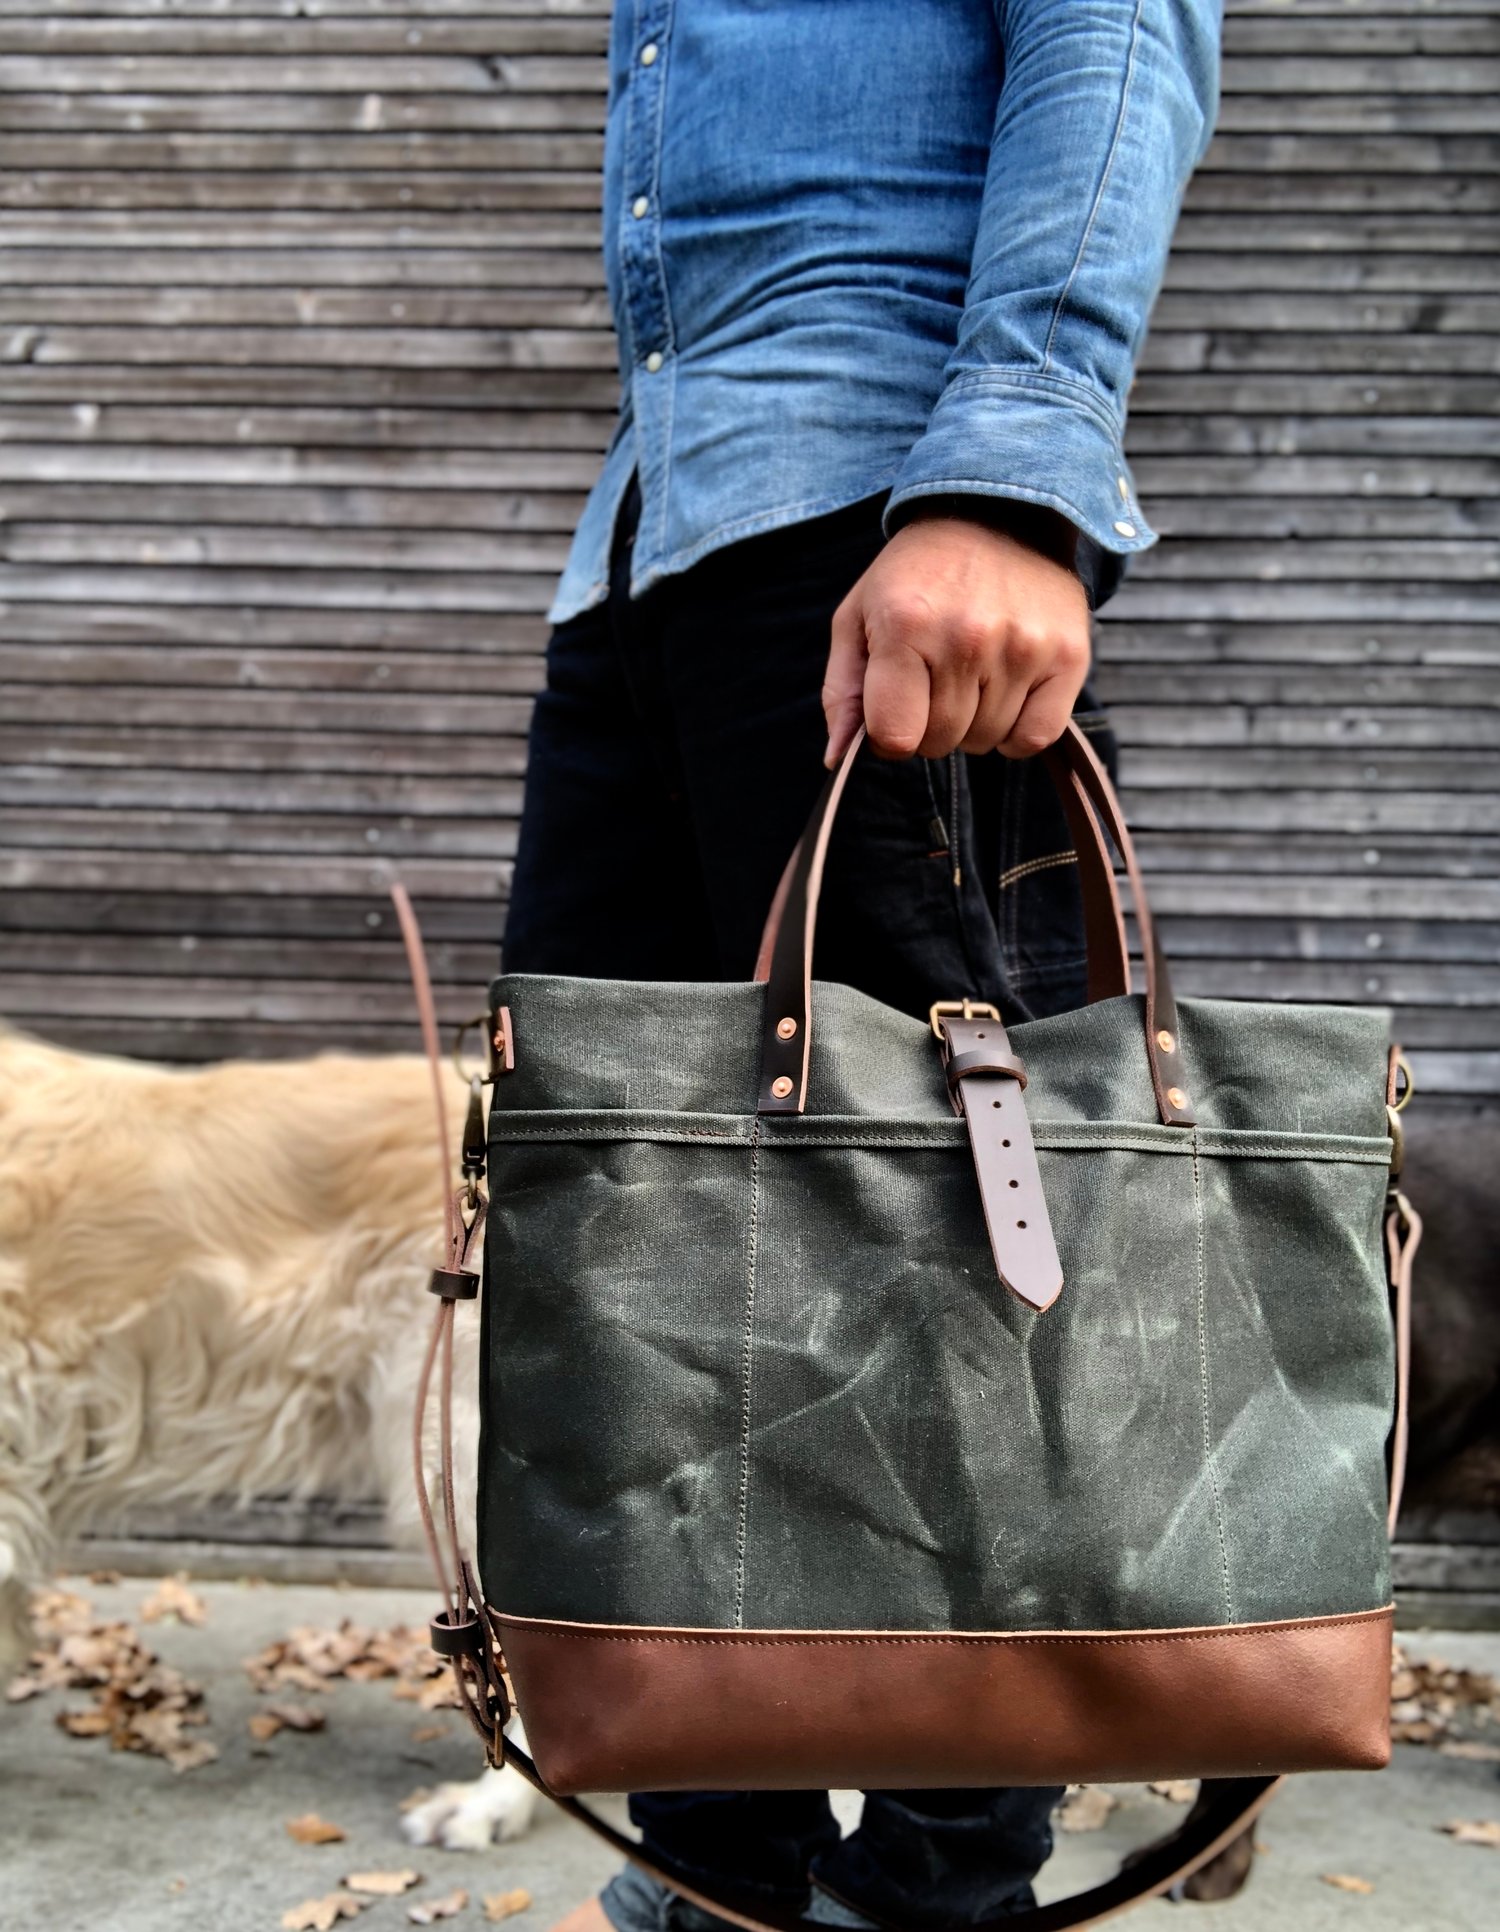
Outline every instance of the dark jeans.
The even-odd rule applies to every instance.
[[[881,548],[879,498],[723,549],[630,602],[627,571],[639,500],[632,486],[617,528],[608,601],[554,629],[531,733],[525,802],[504,951],[506,971],[646,979],[748,979],[774,886],[821,784],[825,730],[818,696],[833,610]],[[854,770],[829,851],[817,935],[816,971],[924,1018],[931,1001],[968,996],[997,1002],[1009,1021],[1055,1012],[1084,1000],[1083,932],[1065,819],[1040,768],[991,757],[889,763],[864,754]],[[871,1916],[942,1932],[1031,1904],[1030,1880],[1050,1852],[1049,1814],[1059,1790],[871,1792],[858,1830],[842,1842],[824,1793],[636,1794],[630,1810],[650,1853],[670,1869],[796,1908],[808,1899],[808,1880]],[[704,1915],[637,1882],[616,1881],[605,1904],[624,1932],[692,1928]],[[1079,715],[1112,763],[1104,721],[1085,704]]]

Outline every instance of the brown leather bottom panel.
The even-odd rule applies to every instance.
[[[1387,1610],[1279,1623],[1112,1633],[953,1634],[698,1630],[604,1626],[501,1617],[506,1655],[534,1758],[548,1784],[559,1793],[672,1789],[881,1788],[1131,1781],[1170,1777],[1234,1777],[1323,1769],[1381,1768],[1388,1760],[1391,1611]]]

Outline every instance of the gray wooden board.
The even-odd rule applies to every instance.
[[[0,922],[0,1010],[82,1043],[185,1057],[411,1044],[409,1012],[385,887],[398,869],[421,893],[443,1001],[466,1005],[493,958],[514,846],[527,721],[556,570],[611,426],[618,379],[597,247],[606,0],[181,0],[158,12],[125,0],[0,0]],[[1188,197],[1135,393],[1128,447],[1151,518],[1164,537],[1101,622],[1099,681],[1123,736],[1127,789],[1166,935],[1188,990],[1396,1003],[1429,1093],[1486,1094],[1500,1088],[1500,626],[1500,233],[1500,4],[1229,0],[1221,123]],[[1446,1590],[1436,1547],[1415,1560],[1425,1592]]]

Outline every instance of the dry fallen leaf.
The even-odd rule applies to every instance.
[[[1078,1786],[1068,1791],[1055,1815],[1057,1824],[1062,1831],[1076,1833],[1100,1829],[1118,1803],[1114,1796],[1100,1787]]]
[[[422,1743],[439,1740],[449,1735],[448,1726],[441,1724],[429,1724],[415,1727],[410,1734],[411,1742]]]
[[[56,1721],[59,1727],[70,1736],[83,1738],[110,1734],[112,1724],[110,1714],[96,1706],[84,1709],[62,1711],[57,1714]]]
[[[1438,1754],[1457,1759],[1480,1762],[1500,1762],[1500,1746],[1477,1741],[1444,1739],[1437,1746]]]
[[[1484,1723],[1500,1716],[1500,1686],[1490,1673],[1455,1668],[1438,1657],[1415,1661],[1399,1647],[1394,1650],[1391,1683],[1391,1734],[1394,1741],[1433,1747],[1450,1755],[1470,1755],[1467,1751],[1453,1752],[1450,1747],[1463,1741],[1454,1737],[1455,1727],[1465,1722]]]
[[[142,1621],[150,1623],[169,1619],[200,1627],[206,1620],[206,1606],[202,1598],[188,1587],[186,1576],[179,1575],[162,1579],[153,1593],[143,1602],[139,1613]]]
[[[1320,1881],[1329,1886],[1351,1894],[1364,1895],[1372,1894],[1375,1889],[1373,1883],[1361,1877],[1348,1874],[1330,1873],[1332,1874],[1320,1874]]]
[[[345,1841],[347,1832],[337,1825],[325,1820],[314,1811],[285,1821],[285,1829],[295,1842],[312,1845]]]
[[[246,1661],[245,1668],[256,1688],[265,1692],[291,1689],[314,1693],[332,1688],[338,1681],[392,1680],[392,1694],[430,1709],[457,1705],[457,1694],[448,1665],[431,1650],[426,1631],[402,1625],[376,1631],[346,1620],[333,1629],[299,1626]]]
[[[207,1723],[201,1688],[161,1661],[125,1622],[100,1620],[88,1600],[67,1591],[44,1590],[34,1593],[32,1608],[40,1645],[7,1693],[12,1702],[54,1690],[78,1689],[89,1693],[90,1705],[59,1712],[57,1722],[67,1734],[80,1739],[105,1738],[112,1749],[162,1757],[175,1771],[191,1770],[217,1756],[215,1746],[185,1734]]]
[[[432,1787],[420,1786],[409,1793],[401,1800],[398,1809],[403,1813],[408,1813],[423,1804],[433,1796]]]
[[[415,1925],[427,1925],[456,1916],[467,1908],[469,1897],[467,1890],[457,1889],[452,1892],[437,1898],[416,1903],[407,1908],[407,1919]]]
[[[306,1902],[283,1913],[280,1922],[286,1932],[329,1932],[338,1920],[356,1917],[368,1903],[341,1890]]]
[[[484,1919],[488,1922],[497,1923],[528,1908],[532,1902],[532,1895],[523,1887],[485,1897],[481,1901]]]
[[[267,1706],[264,1715],[275,1719],[279,1726],[295,1732],[304,1733],[319,1731],[325,1728],[327,1720],[326,1713],[307,1706],[289,1702],[276,1702]]]
[[[278,1734],[283,1727],[281,1719],[271,1712],[265,1711],[253,1714],[248,1720],[247,1727],[250,1737],[259,1742],[266,1742]]]
[[[218,1746],[206,1740],[196,1740],[170,1744],[161,1754],[174,1772],[181,1773],[199,1768],[219,1757]]]
[[[377,1896],[397,1896],[421,1882],[421,1874],[411,1868],[395,1871],[375,1871],[351,1874],[342,1881],[344,1886],[352,1892]]]
[[[1192,1802],[1197,1795],[1199,1787],[1195,1780],[1161,1780],[1150,1783],[1149,1789],[1155,1794],[1175,1804],[1187,1804]]]
[[[1480,1820],[1452,1820],[1438,1828],[1448,1834],[1458,1843],[1470,1844],[1500,1849],[1500,1819]]]

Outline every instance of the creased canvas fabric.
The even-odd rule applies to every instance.
[[[951,1114],[934,1038],[925,1026],[840,985],[817,985],[807,1114],[755,1117],[762,988],[512,977],[493,989],[512,1012],[517,1066],[497,1082],[491,1117],[482,1414],[481,1568],[489,1602],[510,1615],[642,1625],[938,1631],[1169,1628],[1372,1610],[1389,1600],[1384,1460],[1394,1374],[1379,1225],[1390,1152],[1383,1114],[1387,1016],[1367,1010],[1181,1001],[1178,1020],[1200,1126],[1165,1129],[1155,1117],[1136,997],[1012,1028],[1066,1285],[1056,1305],[1036,1315],[997,1281],[963,1124]]]

